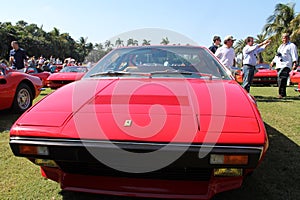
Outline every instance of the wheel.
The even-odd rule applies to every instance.
[[[23,83],[21,83],[18,87],[16,91],[12,107],[13,112],[16,113],[21,113],[25,111],[30,107],[31,107],[33,99],[33,95],[31,90],[29,86],[27,84]]]

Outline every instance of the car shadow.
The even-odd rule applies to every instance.
[[[210,200],[234,200],[238,199],[249,200],[289,200],[298,199],[300,195],[300,178],[299,174],[300,164],[300,150],[299,146],[277,130],[267,124],[265,124],[269,137],[269,148],[263,161],[250,177],[249,175],[245,180],[241,188],[217,194]],[[83,199],[120,200],[126,200],[133,199],[140,200],[145,198],[122,197],[98,195],[75,192],[60,191],[64,200],[79,199]]]
[[[300,178],[299,174],[300,162],[300,149],[298,145],[280,132],[269,125],[265,124],[269,137],[269,148],[263,161],[259,167],[254,172],[251,176],[247,177],[240,189],[238,189],[221,193],[215,196],[212,200],[237,200],[235,199],[252,200],[289,200],[298,199],[300,195],[300,183],[299,185]]]
[[[12,114],[10,110],[1,110],[0,113],[0,132],[6,131],[10,130],[11,127],[15,121],[19,118],[21,114]]]

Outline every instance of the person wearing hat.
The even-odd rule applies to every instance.
[[[215,53],[219,46],[220,46],[221,40],[220,36],[214,36],[213,38],[213,42],[212,46],[208,47],[210,48],[208,49],[212,51],[212,53]]]
[[[231,66],[235,66],[235,53],[233,47],[232,49],[233,44],[236,39],[233,38],[233,36],[229,35],[224,38],[224,44],[222,47],[218,48],[216,52],[215,51],[215,56],[219,59],[222,64],[229,69],[230,69]]]
[[[278,98],[282,98],[286,96],[286,92],[287,80],[289,76],[289,72],[293,69],[297,69],[297,65],[298,57],[297,48],[295,44],[290,42],[290,38],[288,33],[283,33],[282,36],[282,44],[280,45],[274,58],[270,65],[272,67],[276,62],[276,68],[278,72],[278,89],[279,87],[278,94],[279,92]]]
[[[259,44],[254,44],[254,38],[250,36],[248,36],[245,40],[246,45],[243,49],[243,82],[242,86],[249,94],[251,84],[254,76],[255,68],[256,70],[255,66],[257,62],[257,58],[256,56],[266,48],[266,46],[270,44],[271,40],[267,40]]]

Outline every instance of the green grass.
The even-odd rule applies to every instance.
[[[232,200],[239,199],[250,200],[254,199],[261,200],[269,199],[276,200],[292,200],[300,198],[300,188],[299,184],[300,180],[299,172],[300,166],[300,100],[299,93],[293,92],[293,87],[289,87],[287,91],[288,97],[284,99],[276,99],[278,87],[251,87],[251,93],[256,99],[267,129],[270,141],[270,147],[263,162],[253,174],[252,176],[248,177],[241,188],[236,190],[226,192],[216,195],[212,200]],[[93,195],[81,193],[62,192],[58,184],[50,180],[45,179],[41,177],[39,167],[33,164],[24,158],[15,157],[12,153],[9,147],[9,129],[19,116],[0,111],[0,199],[62,199],[66,200],[71,199],[131,199],[133,198],[114,197],[98,195]],[[40,94],[39,100],[52,91],[48,89]]]

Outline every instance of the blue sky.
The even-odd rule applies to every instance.
[[[183,35],[203,46],[209,46],[212,42],[212,36],[219,35],[223,38],[227,35],[232,35],[238,39],[243,39],[249,35],[255,36],[261,32],[266,20],[273,12],[277,3],[297,2],[295,0],[290,1],[262,0],[242,1],[232,0],[222,1],[180,0],[84,0],[75,0],[71,1],[55,0],[30,0],[22,1],[16,0],[12,2],[8,1],[1,2],[0,22],[15,22],[22,20],[42,26],[45,31],[50,31],[55,27],[59,29],[61,33],[67,31],[76,41],[81,37],[87,37],[89,42],[95,43],[103,42],[116,36],[122,33],[138,29],[153,28],[173,31]],[[300,12],[300,2],[295,5],[295,12]],[[150,33],[145,35],[145,39],[151,39],[152,35]],[[171,43],[178,43],[178,41],[173,41],[169,38]]]

